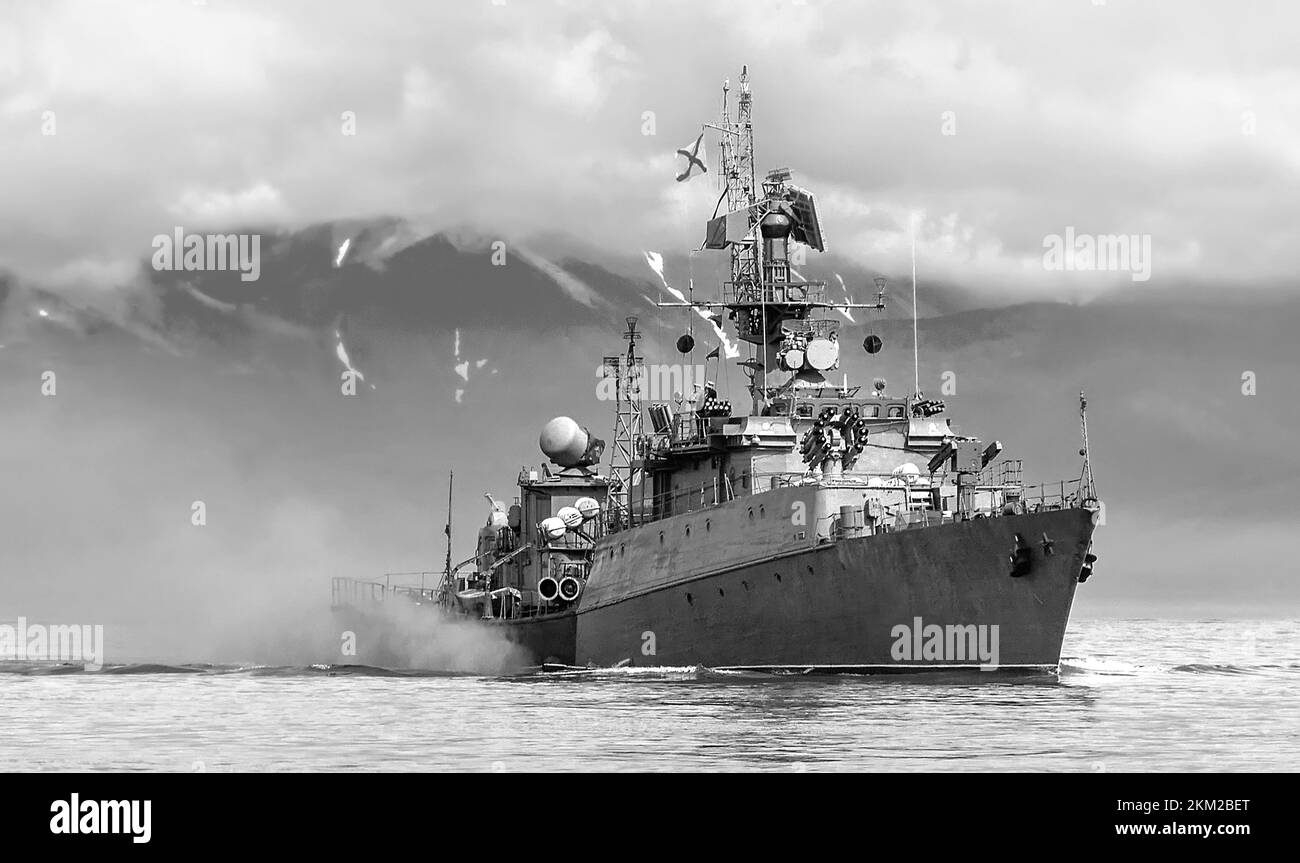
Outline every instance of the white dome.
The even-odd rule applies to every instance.
[[[589,437],[576,421],[568,417],[562,416],[550,420],[543,428],[539,438],[539,445],[544,454],[555,463],[563,467],[573,467],[580,462],[588,447]]]
[[[567,527],[562,519],[554,516],[545,519],[540,523],[540,528],[545,536],[549,540],[557,540],[563,537],[567,532]]]

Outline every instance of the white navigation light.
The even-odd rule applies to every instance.
[[[598,501],[590,497],[578,498],[574,505],[581,515],[584,521],[588,521],[599,515],[600,507]]]
[[[577,598],[581,590],[581,584],[578,579],[571,576],[566,576],[560,580],[558,587],[559,594],[561,598],[567,601],[571,601]]]
[[[548,601],[553,601],[559,596],[560,590],[559,581],[548,575],[539,579],[537,585],[537,590],[542,599]]]

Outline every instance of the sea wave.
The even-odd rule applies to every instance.
[[[1143,664],[1128,662],[1107,657],[1068,657],[1061,660],[1060,667],[1062,674],[1121,676],[1141,676],[1166,673],[1213,675],[1259,675],[1295,673],[1300,670],[1300,664],[1270,663],[1203,663],[1165,664]]]
[[[86,668],[82,663],[0,660],[0,673],[24,676],[73,675],[204,675],[274,677],[380,677],[384,678],[477,677],[483,676],[473,672],[424,669],[408,669],[356,664],[266,665],[259,664],[141,663],[106,664],[98,669]],[[1214,663],[1154,664],[1129,662],[1109,657],[1063,657],[1059,667],[1062,678],[1086,676],[1137,677],[1170,673],[1204,675],[1288,675],[1300,672],[1300,663]],[[735,680],[773,677],[768,673],[757,671],[718,669],[700,665],[682,666],[628,666],[614,667],[536,666],[495,676],[505,680],[589,679],[688,680]],[[916,677],[935,678],[946,676],[944,671],[918,671]],[[867,675],[849,675],[892,678],[898,675]]]

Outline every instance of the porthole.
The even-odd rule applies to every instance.
[[[718,591],[720,597],[725,597],[725,593],[723,589],[719,587]]]
[[[686,599],[688,603],[689,604],[693,605],[693,598],[691,593],[686,593]]]
[[[620,556],[625,556],[625,545],[621,544],[620,543],[619,552]]]
[[[760,505],[759,510],[760,518],[765,517],[765,507],[762,505]]]
[[[690,537],[691,533],[691,528],[689,524],[685,527],[685,533],[686,537]]]
[[[663,544],[664,540],[664,534],[661,530],[661,532],[659,532],[659,540],[660,544]]]
[[[705,525],[707,533],[710,530],[711,526],[710,520],[706,519]]]
[[[751,521],[754,517],[754,512],[752,508],[748,508],[748,516]]]
[[[774,575],[775,579],[779,582],[783,581],[781,575],[778,571],[777,573],[774,573]]]

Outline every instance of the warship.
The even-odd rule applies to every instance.
[[[1057,667],[1075,590],[1093,571],[1092,534],[1101,514],[1088,451],[1086,402],[1080,393],[1082,471],[1077,479],[1028,487],[1022,482],[1023,462],[1002,456],[1003,444],[957,433],[942,402],[919,391],[895,396],[881,377],[864,391],[842,371],[838,311],[884,309],[886,281],[876,278],[873,302],[832,301],[825,282],[804,280],[795,268],[802,254],[826,250],[813,194],[793,182],[788,168],[755,175],[752,100],[746,69],[734,103],[724,83],[721,121],[703,126],[718,135],[723,213],[707,221],[703,247],[730,256],[730,276],[712,301],[679,293],[659,307],[684,309],[722,341],[747,378],[747,406],[738,412],[709,380],[654,401],[654,369],[638,353],[637,317],[627,317],[626,348],[603,359],[602,372],[615,411],[611,447],[570,417],[556,417],[542,427],[539,444],[549,463],[520,469],[513,503],[491,501],[474,556],[453,566],[448,515],[446,566],[425,584],[334,578],[332,607],[357,634],[362,653],[385,644],[383,608],[399,604],[424,608],[429,628],[451,618],[495,629],[541,667],[690,666],[775,673],[879,673],[953,669],[1036,669]],[[681,153],[689,162],[680,180],[706,167],[698,155],[702,138]],[[684,356],[697,347],[689,330],[676,344]],[[882,349],[874,333],[861,345],[868,356]]]

